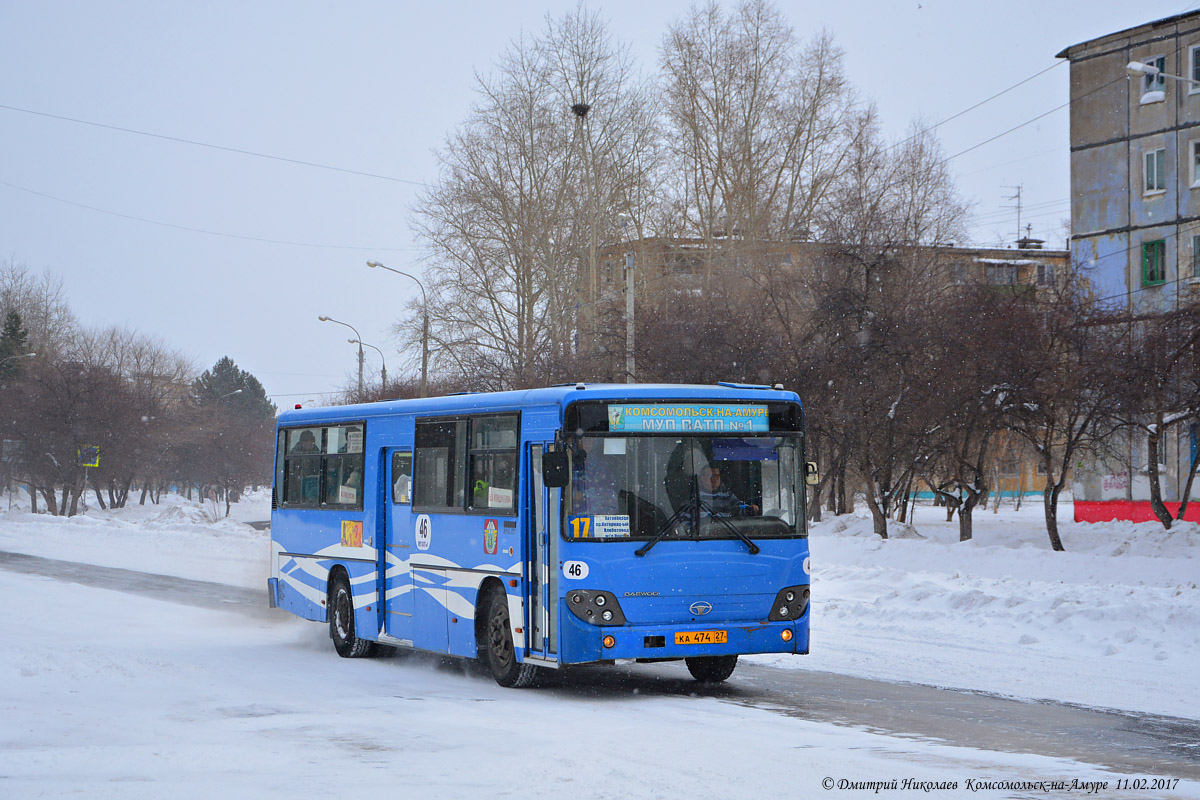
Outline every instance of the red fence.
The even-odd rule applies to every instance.
[[[1076,501],[1074,503],[1074,521],[1079,522],[1103,522],[1116,520],[1138,522],[1157,521],[1149,501],[1126,501],[1122,500],[1106,501]],[[1188,506],[1185,516],[1185,521],[1200,522],[1200,501],[1191,501]],[[1177,514],[1180,503],[1163,503],[1173,517]]]

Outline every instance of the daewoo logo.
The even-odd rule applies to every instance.
[[[706,615],[711,612],[713,607],[711,603],[704,601],[698,601],[690,605],[690,610],[693,615],[700,616]]]

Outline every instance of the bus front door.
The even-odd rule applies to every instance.
[[[413,637],[413,583],[411,579],[411,557],[414,550],[415,536],[411,511],[412,455],[409,450],[389,450],[386,459],[386,489],[385,536],[383,557],[384,565],[384,633],[411,645]]]
[[[529,447],[530,481],[528,524],[528,549],[529,559],[526,570],[530,595],[528,605],[528,629],[532,634],[529,641],[530,656],[557,661],[557,636],[558,546],[560,539],[560,525],[561,489],[546,487],[543,479],[542,456],[551,447],[542,443],[531,443]]]

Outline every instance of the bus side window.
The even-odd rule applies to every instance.
[[[363,425],[353,425],[326,428],[325,483],[326,491],[325,504],[358,508],[362,507],[364,458],[363,449]]]
[[[392,499],[395,504],[408,504],[411,500],[412,470],[412,454],[396,452],[393,456],[392,465]]]
[[[470,504],[472,509],[513,513],[515,509],[517,452],[517,430],[518,418],[514,415],[475,418],[471,420],[471,447],[469,456]]]
[[[286,505],[318,505],[320,498],[321,454],[322,428],[287,429],[286,446],[286,485],[284,498]]]
[[[464,473],[463,462],[466,444],[466,420],[439,421],[417,421],[415,435],[413,482],[413,506],[416,510],[447,511],[462,511],[464,506]]]

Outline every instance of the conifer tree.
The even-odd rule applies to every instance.
[[[274,419],[278,410],[267,396],[261,383],[250,373],[237,367],[231,358],[225,356],[193,382],[193,390],[197,403],[203,407],[219,407],[222,411],[233,412],[249,418],[264,419]]]
[[[28,332],[23,326],[19,313],[11,308],[5,315],[2,329],[0,329],[0,382],[4,382],[18,374],[23,366],[22,361],[28,350]]]

